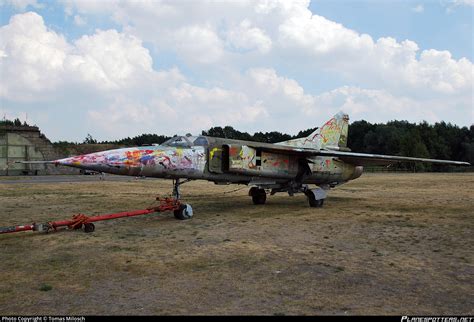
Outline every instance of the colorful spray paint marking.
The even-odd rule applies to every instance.
[[[349,116],[346,114],[344,114],[342,121],[339,141],[338,144],[339,147],[347,147],[348,133],[349,120]]]
[[[242,146],[229,146],[229,170],[238,172],[239,173],[244,173],[249,172],[257,174],[272,174],[270,173],[279,174],[288,174],[290,166],[290,159],[289,155],[270,153],[263,151],[260,154],[257,149],[244,145]]]
[[[334,167],[335,167],[333,158],[321,157],[316,157],[311,159],[312,162],[310,164],[311,169],[313,173],[322,172],[329,172],[334,171]]]
[[[256,160],[256,156],[257,152],[256,149],[248,147],[249,146],[242,146],[239,156],[243,161],[243,167],[249,169],[254,169],[257,167]]]
[[[234,146],[229,146],[229,168],[234,170],[253,169],[256,167],[255,159],[256,155],[256,150],[252,148],[245,146],[238,146],[232,145]]]
[[[222,151],[222,150],[223,149],[216,147],[214,149],[213,147],[210,151],[210,158],[211,160],[215,158],[214,157],[218,154],[216,153]]]
[[[178,169],[190,171],[203,171],[205,164],[205,151],[203,147],[183,148],[172,148],[160,146],[153,146],[151,147],[143,147],[119,149],[77,156],[56,161],[60,164],[67,165],[72,165],[78,167],[92,167],[97,171],[111,172],[110,169],[130,169],[134,168],[141,169],[145,169],[149,172],[153,172],[153,170],[160,171],[160,169]]]
[[[269,153],[262,152],[262,168],[271,171],[273,171],[281,173],[288,173],[289,171],[289,157],[288,155]]]

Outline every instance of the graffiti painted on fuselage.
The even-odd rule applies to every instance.
[[[262,152],[262,157],[261,155],[262,163],[262,168],[269,171],[272,171],[284,173],[288,173],[289,171],[289,155],[270,153]]]
[[[231,171],[244,172],[251,171],[251,173],[260,174],[269,174],[273,173],[284,174],[288,174],[290,166],[290,158],[288,155],[265,152],[258,153],[256,149],[248,146],[229,146],[229,170]]]
[[[229,146],[229,169],[256,169],[257,165],[256,164],[256,150],[247,146]]]
[[[79,166],[84,165],[96,165],[119,168],[126,168],[137,167],[141,168],[146,167],[170,169],[197,170],[204,170],[205,158],[204,148],[200,147],[192,148],[165,148],[157,146],[158,147],[145,147],[120,149],[103,152],[87,154],[69,158],[67,162],[73,165]]]
[[[321,157],[317,157],[312,159],[310,165],[312,172],[329,172],[334,169],[334,165],[333,160],[332,158]]]

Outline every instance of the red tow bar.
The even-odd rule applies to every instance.
[[[79,229],[83,227],[85,232],[91,232],[95,230],[94,222],[134,216],[144,215],[156,212],[172,211],[179,210],[181,206],[181,204],[179,200],[172,198],[163,198],[165,199],[156,198],[160,203],[159,205],[139,210],[138,210],[107,214],[90,217],[83,214],[74,215],[72,219],[68,220],[56,221],[40,224],[33,223],[30,225],[22,225],[16,226],[0,227],[0,234],[33,230],[32,231],[48,232],[52,230],[56,231],[58,227],[62,227],[66,226],[70,229]]]

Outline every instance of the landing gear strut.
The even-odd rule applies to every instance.
[[[180,181],[179,177],[178,179],[173,179],[173,190],[172,194],[175,199],[179,200],[181,195],[180,193],[179,186],[190,181],[191,181],[191,179],[187,179],[183,181]]]
[[[256,187],[252,187],[249,191],[249,196],[253,197],[252,198],[253,203],[256,205],[265,204],[266,200],[266,193],[264,189],[261,189]]]
[[[181,204],[179,208],[179,209],[174,210],[174,216],[176,219],[183,220],[191,219],[193,216],[193,211],[191,205],[187,204]],[[177,200],[179,200],[181,195],[180,192],[179,187],[180,185],[185,183],[191,181],[191,179],[187,179],[181,182],[179,178],[177,179],[173,179],[173,193],[172,191],[173,197]]]

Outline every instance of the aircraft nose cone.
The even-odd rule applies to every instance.
[[[78,167],[86,167],[101,164],[105,162],[104,155],[101,153],[93,153],[89,154],[82,155],[56,160],[55,163],[59,165]]]
[[[60,160],[55,160],[54,163],[58,165],[71,166],[74,164],[74,157],[68,157],[70,158],[58,159]]]

